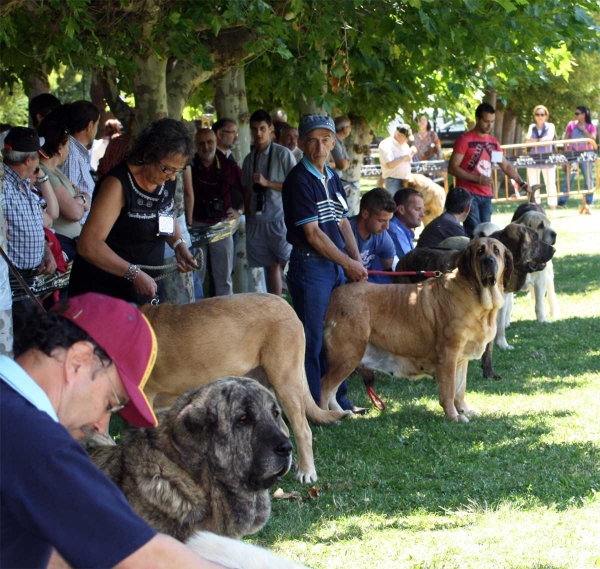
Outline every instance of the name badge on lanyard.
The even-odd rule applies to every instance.
[[[158,210],[158,235],[170,236],[174,235],[174,214],[172,209],[170,210]]]

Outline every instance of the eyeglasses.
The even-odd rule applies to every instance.
[[[109,374],[106,370],[103,370],[108,378],[110,383],[113,394],[117,403],[115,406],[107,408],[106,412],[111,415],[117,413],[125,408],[126,404],[122,403],[117,393],[111,378]]]
[[[165,166],[162,162],[158,161],[157,162],[158,164],[163,173],[167,175],[171,176],[175,174],[178,174],[184,171],[186,167],[179,169],[174,169],[170,167]]]
[[[231,130],[221,129],[221,132],[224,132],[230,134],[238,135],[238,131],[235,131]]]
[[[575,113],[573,114],[577,115],[584,114],[580,111],[575,111]]]
[[[546,113],[535,113],[535,116],[546,116]]]

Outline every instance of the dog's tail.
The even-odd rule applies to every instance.
[[[351,411],[345,411],[323,410],[315,403],[308,386],[308,382],[304,371],[303,392],[303,397],[305,405],[307,418],[313,423],[319,425],[325,425],[333,423],[353,414]]]

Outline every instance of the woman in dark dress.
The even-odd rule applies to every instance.
[[[150,301],[157,295],[157,284],[154,279],[161,271],[140,270],[139,265],[160,266],[164,263],[164,241],[174,248],[179,271],[186,272],[196,269],[196,264],[183,239],[173,208],[176,175],[187,165],[193,151],[192,141],[183,123],[170,119],[162,119],[149,124],[136,139],[126,159],[108,173],[97,186],[89,216],[81,233],[69,283],[69,297],[89,292],[98,292],[140,304]]]

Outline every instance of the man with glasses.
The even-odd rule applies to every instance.
[[[2,463],[0,474],[0,567],[65,567],[63,559],[73,567],[117,567],[121,569],[180,567],[203,569],[223,568],[205,559],[221,559],[229,567],[244,567],[246,558],[257,556],[261,557],[265,567],[292,567],[263,550],[204,532],[200,539],[206,546],[200,557],[178,541],[153,529],[135,513],[117,486],[94,465],[78,441],[90,434],[106,432],[111,415],[117,412],[132,425],[148,428],[156,427],[157,419],[143,392],[143,388],[154,366],[157,350],[156,338],[150,324],[137,308],[127,302],[96,293],[89,293],[72,299],[52,312],[30,315],[15,326],[15,361],[0,355],[0,456]]]
[[[222,156],[236,162],[232,154],[232,149],[236,146],[239,134],[236,122],[233,119],[225,118],[220,119],[212,125],[212,129],[216,136],[217,155]]]
[[[142,390],[153,367],[157,349],[155,336],[145,317],[133,305],[107,296],[91,293],[74,298],[54,312],[38,314],[15,327],[15,361],[0,355],[1,454],[0,567],[46,567],[53,548],[74,567],[218,567],[197,556],[179,542],[152,529],[133,510],[119,489],[94,465],[78,441],[90,434],[106,432],[111,414],[118,412],[131,424],[142,427],[155,427],[157,420]]]

